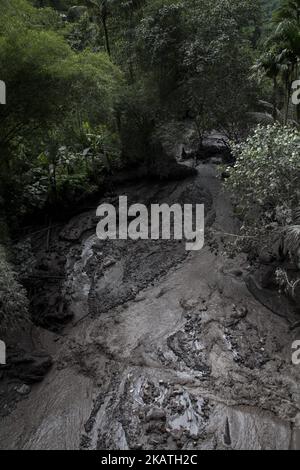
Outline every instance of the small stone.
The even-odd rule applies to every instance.
[[[29,394],[31,390],[30,386],[29,386],[25,384],[22,385],[18,388],[16,390],[17,393],[23,396],[27,395]]]
[[[106,259],[105,261],[104,259],[103,266],[105,268],[107,268],[117,263],[116,262],[114,259]]]
[[[142,448],[142,444],[138,443],[133,446],[133,450],[141,450]]]

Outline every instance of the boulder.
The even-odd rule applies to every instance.
[[[147,422],[154,421],[158,421],[162,420],[165,421],[166,419],[166,413],[163,409],[155,408],[148,412],[146,416],[146,420]]]
[[[22,351],[18,351],[13,353],[12,355],[8,356],[8,366],[7,373],[10,377],[19,379],[26,385],[36,383],[42,381],[44,377],[50,369],[53,363],[52,358],[48,354],[44,352],[26,353]]]

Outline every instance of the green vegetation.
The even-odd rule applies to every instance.
[[[272,89],[272,97],[273,115],[275,119],[281,119],[285,125],[290,119],[299,122],[300,118],[300,105],[296,106],[291,106],[291,97],[292,83],[299,78],[300,37],[300,0],[282,0],[278,8],[274,11],[269,35],[263,44],[263,50],[253,69],[261,81],[266,80],[271,83]]]
[[[25,289],[20,285],[14,272],[10,264],[7,260],[7,256],[4,247],[0,245],[0,330],[3,334],[3,329],[13,328],[17,327],[20,322],[24,322],[24,319],[29,319],[28,307],[29,307]]]
[[[300,160],[299,156],[300,140],[300,134],[298,129],[290,127],[284,127],[279,124],[265,126],[258,126],[252,135],[245,142],[231,146],[236,160],[234,167],[229,169],[229,178],[226,183],[236,197],[238,209],[241,213],[246,224],[259,227],[278,218],[278,223],[285,225],[291,215],[288,210],[298,205],[300,193]],[[282,217],[285,210],[286,216]]]
[[[104,141],[110,133],[114,140],[114,123],[113,106],[122,82],[122,74],[103,52],[94,53],[87,49],[78,54],[71,49],[64,37],[61,22],[57,13],[50,9],[37,10],[23,0],[1,1],[3,14],[0,20],[0,61],[1,79],[5,81],[7,88],[8,104],[0,109],[0,144],[1,158],[0,165],[1,195],[5,202],[9,200],[9,206],[5,205],[9,215],[19,216],[58,197],[65,198],[66,180],[68,174],[72,180],[76,190],[78,185],[83,185],[83,189],[88,191],[91,185],[95,183],[88,175],[94,173],[94,160],[83,153],[84,147],[89,141],[88,133],[102,131]],[[99,141],[99,159],[101,150]],[[66,147],[63,153],[62,146]]]
[[[209,1],[112,1],[88,0],[80,2],[57,1],[0,0],[2,14],[0,20],[0,62],[1,78],[7,85],[8,105],[0,107],[0,195],[10,224],[17,227],[23,217],[42,209],[50,211],[58,205],[67,206],[105,187],[115,169],[129,165],[144,164],[149,168],[158,168],[166,157],[157,138],[157,132],[163,124],[172,120],[179,121],[188,115],[194,124],[201,146],[204,134],[211,129],[218,129],[235,139],[241,129],[248,128],[247,113],[255,101],[255,89],[249,81],[249,68],[253,59],[253,37],[259,12],[258,1]]]
[[[278,257],[283,256],[292,258],[298,264],[300,242],[299,215],[297,208],[299,207],[300,169],[299,151],[300,147],[300,134],[298,129],[277,124],[267,126],[258,126],[252,135],[243,143],[231,146],[237,163],[233,167],[228,169],[229,177],[225,186],[231,191],[238,213],[243,221],[242,235],[249,246],[249,239],[252,250],[259,250],[263,247],[274,256]]]
[[[216,130],[233,143],[232,148],[238,163],[229,170],[228,186],[232,191],[246,230],[268,230],[269,225],[277,223],[278,213],[290,214],[299,204],[299,134],[300,108],[291,104],[291,84],[299,76],[300,39],[300,2],[296,0],[269,1],[253,0],[0,0],[0,77],[7,85],[7,105],[0,107],[0,199],[1,219],[16,233],[25,220],[44,216],[44,222],[61,208],[66,209],[111,185],[115,174],[120,169],[143,166],[149,174],[159,176],[171,160],[164,149],[160,130],[186,122],[193,127],[197,140],[198,152],[202,152],[205,136]],[[254,119],[262,119],[272,123],[267,127],[258,127],[253,135]],[[242,139],[253,134],[243,144]]]
[[[300,117],[300,106],[292,103],[293,81],[299,80],[300,46],[300,2],[296,0],[281,0],[272,14],[272,19],[261,41],[261,53],[252,69],[253,77],[257,79],[263,93],[262,105],[266,112],[256,114],[262,121],[273,122],[269,126],[261,125],[252,132],[250,137],[243,143],[231,146],[236,159],[234,167],[228,170],[229,178],[225,184],[232,192],[238,212],[243,222],[242,246],[248,245],[255,254],[262,249],[278,259],[292,261],[296,267],[300,269],[300,228],[299,224],[300,196],[300,135],[299,131]],[[295,298],[300,286],[300,278],[293,276],[291,280],[285,269],[279,267],[277,271],[277,280],[281,291],[285,291]]]
[[[294,222],[293,214],[300,206],[300,135],[299,131],[300,115],[300,107],[292,104],[291,99],[293,81],[300,78],[299,72],[300,54],[300,2],[296,0],[283,0],[278,3],[278,7],[273,13],[268,36],[263,38],[262,45],[263,50],[252,69],[264,94],[262,99],[270,99],[271,103],[263,102],[264,107],[268,110],[265,114],[261,113],[260,117],[268,117],[274,123],[267,126],[259,126],[245,142],[239,145],[233,145],[232,149],[237,159],[234,167],[229,170],[230,177],[226,185],[233,191],[240,215],[243,219],[246,232],[254,232],[259,240],[265,239],[268,233],[275,234],[278,227],[285,227],[281,241],[284,253],[289,252],[293,258],[299,257],[300,240],[298,223]]]

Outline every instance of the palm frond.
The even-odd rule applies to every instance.
[[[300,207],[299,207],[293,211],[293,221],[295,225],[300,225]]]
[[[300,225],[293,225],[286,228],[285,229],[283,235],[282,244],[283,254],[286,256],[290,256],[296,259],[299,255],[300,245]]]

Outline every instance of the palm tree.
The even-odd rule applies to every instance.
[[[111,1],[109,0],[86,0],[86,3],[89,9],[90,9],[97,19],[99,19],[102,25],[104,33],[105,42],[106,50],[109,56],[111,56],[111,52],[109,36],[107,24],[107,22],[110,12],[110,5]]]
[[[274,13],[273,17],[273,21],[278,24],[285,20],[294,21],[299,25],[300,25],[300,0],[284,0],[281,5]]]
[[[291,89],[293,81],[298,79],[300,51],[300,27],[295,21],[283,20],[278,26],[275,32],[274,39],[278,41],[281,48],[280,59],[282,64],[285,65],[285,81],[287,98],[286,103],[286,117],[288,114],[290,101]],[[299,108],[297,108],[297,113],[299,118]]]
[[[282,70],[282,65],[279,59],[279,57],[274,50],[268,50],[262,54],[255,64],[252,69],[254,73],[260,80],[265,77],[271,79],[273,83],[273,111],[272,115],[274,120],[278,119],[277,118],[277,110],[278,84],[279,77]]]
[[[275,31],[269,41],[274,44],[276,44],[280,51],[279,55],[279,59],[282,64],[283,68],[286,91],[286,122],[288,117],[292,82],[297,78],[298,80],[300,52],[300,0],[285,0],[274,14],[273,21],[277,25]],[[300,108],[298,105],[297,110],[297,117],[300,121]]]

